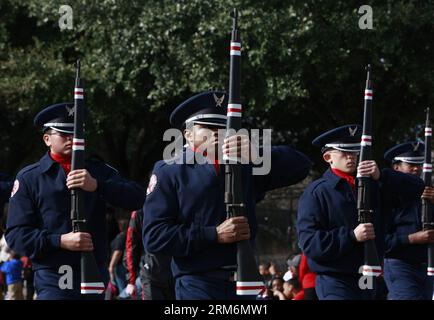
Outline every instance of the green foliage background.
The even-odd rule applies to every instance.
[[[74,1],[0,0],[0,169],[13,175],[25,165],[37,160],[44,150],[40,136],[32,123],[34,115],[45,106],[62,101],[71,101],[74,82],[74,60],[79,57],[82,62],[82,74],[86,91],[86,103],[90,111],[87,130],[90,153],[97,153],[126,175],[140,181],[145,181],[154,162],[162,157],[163,144],[162,133],[169,127],[168,116],[175,106],[193,94],[211,88],[225,89],[228,83],[229,65],[228,47],[231,27],[230,9],[236,6],[240,11],[240,26],[243,45],[242,68],[242,90],[248,125],[258,128],[272,128],[274,142],[292,144],[312,157],[317,174],[323,169],[318,151],[311,146],[311,140],[323,131],[342,124],[362,122],[365,64],[373,64],[374,95],[374,152],[380,163],[384,150],[396,142],[415,137],[424,118],[424,107],[434,104],[433,1],[311,1],[207,0],[172,1],[80,0]],[[358,9],[363,3],[373,7],[374,30],[360,30]],[[73,30],[61,31],[58,25],[59,8],[64,3],[73,8]]]

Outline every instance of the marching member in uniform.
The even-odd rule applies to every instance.
[[[180,155],[171,162],[160,161],[155,164],[147,193],[147,199],[144,206],[145,215],[143,233],[145,249],[152,253],[165,253],[173,256],[172,270],[176,281],[176,299],[237,299],[232,273],[236,264],[236,241],[255,238],[257,226],[255,214],[255,203],[266,191],[297,183],[306,177],[311,165],[309,159],[298,151],[286,146],[273,147],[271,153],[271,172],[266,175],[252,175],[252,166],[248,164],[243,166],[243,191],[247,217],[241,216],[227,219],[224,199],[225,181],[225,167],[217,161],[218,152],[211,152],[218,143],[218,130],[226,127],[227,97],[225,93],[209,91],[197,95],[184,102],[173,111],[170,119],[173,126],[184,129],[184,136],[188,144]],[[248,136],[237,135],[241,142],[237,143],[236,135],[224,141],[223,148],[225,155],[235,150],[249,150],[251,146]],[[252,160],[249,153],[236,153],[245,160]],[[199,151],[207,144],[214,148],[206,148],[207,154]],[[192,162],[193,157],[198,161]]]
[[[15,251],[32,259],[35,276],[34,281],[38,299],[81,299],[80,290],[80,251],[94,251],[98,267],[106,284],[108,280],[107,265],[107,243],[105,227],[105,202],[131,210],[142,207],[145,197],[144,190],[137,184],[123,179],[115,169],[100,161],[93,160],[86,163],[86,169],[70,171],[71,165],[73,126],[73,103],[61,103],[44,108],[35,118],[34,123],[43,130],[43,140],[49,150],[38,162],[24,168],[17,175],[11,196],[7,224],[6,239],[9,246]],[[81,188],[85,191],[86,217],[89,233],[79,232],[73,233],[70,214],[71,208],[70,188]],[[59,280],[68,268],[73,270],[73,286],[61,287]],[[96,298],[93,294],[89,298]]]
[[[427,263],[427,243],[434,243],[434,230],[422,231],[421,210],[421,198],[406,202],[401,202],[397,199],[398,204],[393,210],[387,225],[384,270],[384,276],[389,292],[388,298],[392,300],[431,300],[433,292],[433,282],[432,277],[426,275]],[[389,162],[394,170],[416,176],[420,176],[424,159],[424,144],[419,142],[406,142],[393,147],[384,154],[384,158]],[[428,199],[434,204],[434,187],[426,187],[422,196]]]
[[[381,215],[381,207],[389,204],[380,202],[381,193],[393,192],[407,199],[413,199],[419,197],[423,189],[423,181],[419,178],[396,172],[390,169],[385,169],[381,173],[374,160],[361,161],[357,168],[357,157],[360,150],[360,144],[362,131],[360,125],[346,125],[330,130],[313,140],[313,145],[321,148],[324,160],[328,163],[330,167],[321,178],[311,183],[305,191],[299,201],[297,227],[300,247],[308,259],[308,264],[311,270],[317,274],[316,281],[316,292],[320,300],[349,299],[369,299],[373,297],[373,290],[362,290],[359,286],[359,269],[363,264],[364,253],[363,242],[374,238],[381,260],[384,244],[384,220]],[[370,223],[359,224],[356,201],[355,184],[356,168],[361,176],[370,176],[374,179],[372,197],[374,205],[374,224]]]

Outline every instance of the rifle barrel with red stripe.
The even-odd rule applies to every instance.
[[[232,15],[233,21],[233,25],[230,49],[230,71],[229,96],[227,114],[227,136],[229,136],[233,130],[238,131],[241,127],[241,120],[242,110],[240,89],[241,75],[241,41],[237,23],[238,15],[235,8]],[[237,242],[237,295],[256,295],[260,293],[265,289],[264,282],[259,272],[255,257],[249,240]],[[242,169],[241,164],[237,163],[225,164],[225,200],[227,215],[229,217],[240,216],[245,215],[245,207],[242,189]],[[225,156],[223,160],[229,160]]]
[[[84,169],[85,165],[84,153],[85,149],[84,120],[85,120],[84,99],[84,91],[81,84],[80,73],[80,61],[77,59],[76,72],[76,79],[74,91],[74,129],[72,155],[71,170]],[[81,294],[100,294],[104,292],[105,286],[101,279],[100,275],[93,252],[81,252],[81,257],[80,261],[81,269]],[[80,188],[71,190],[71,216],[73,228],[73,232],[87,232],[85,213],[84,191]]]
[[[432,185],[432,170],[431,147],[431,143],[432,131],[430,117],[430,108],[426,108],[426,113],[425,140],[425,149],[423,169],[423,178],[425,185],[431,187]],[[434,229],[434,222],[432,212],[431,204],[429,200],[423,198],[422,203],[422,226],[424,231]],[[427,275],[434,276],[434,244],[427,244],[428,252],[428,256]]]
[[[369,64],[367,67],[367,75],[366,86],[364,96],[364,108],[363,131],[361,141],[361,148],[359,162],[372,159],[372,105],[373,93],[371,79],[371,68]],[[357,175],[358,181],[357,187],[358,191],[357,204],[359,223],[373,223],[373,205],[371,197],[371,185],[372,181],[371,177],[364,177]],[[382,270],[377,251],[375,241],[372,239],[364,242],[364,263],[362,273],[367,276],[379,276],[382,272]]]

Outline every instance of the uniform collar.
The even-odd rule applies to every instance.
[[[323,178],[326,179],[333,188],[336,188],[337,184],[342,180],[344,180],[344,179],[336,175],[332,172],[330,168],[323,174]]]
[[[185,164],[195,163],[195,157],[199,159],[203,158],[198,154],[193,151],[190,147],[191,146],[185,146],[184,151],[184,155],[183,153]]]
[[[40,159],[40,167],[42,172],[44,173],[50,169],[51,167],[55,162],[49,155],[49,151],[47,152],[46,152],[44,156]]]
[[[199,152],[195,152],[190,146],[186,146],[184,150],[184,158],[186,162],[184,163],[188,164],[192,163],[193,164],[205,164],[209,163],[208,159],[200,153]]]

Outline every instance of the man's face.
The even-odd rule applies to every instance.
[[[274,279],[272,282],[272,289],[273,291],[277,290],[282,292],[283,290],[283,281],[280,279]]]
[[[331,168],[337,169],[349,174],[355,173],[357,166],[357,162],[358,152],[349,152],[337,150],[329,150],[324,153],[323,159],[330,164]]]
[[[284,294],[285,294],[289,296],[293,296],[292,295],[293,286],[287,282],[284,282],[283,286],[284,292],[283,290]]]
[[[259,267],[259,273],[262,275],[268,275],[269,273],[268,267],[265,265],[261,264]]]
[[[284,291],[283,292],[285,296],[288,299],[293,299],[299,291],[291,284],[287,282],[285,282],[283,286]]]
[[[278,269],[276,265],[272,264],[269,269],[270,274],[274,275],[279,274],[279,273]]]
[[[207,155],[218,155],[218,131],[220,129],[225,129],[217,126],[212,126],[200,124],[194,124],[191,128],[184,131],[184,135],[190,146],[192,146],[196,149],[200,149],[202,151],[206,150]]]
[[[418,176],[420,176],[422,171],[422,165],[418,164],[413,164],[404,162],[400,162],[398,163],[393,165],[393,168],[397,171],[399,171],[405,173],[412,174]]]
[[[66,156],[70,156],[72,153],[72,148],[73,134],[68,134],[59,132],[55,130],[49,130],[43,135],[43,139],[45,143],[50,149],[50,151],[56,154]]]
[[[293,275],[297,275],[298,274],[298,270],[296,266],[290,266],[289,270],[291,271]]]

